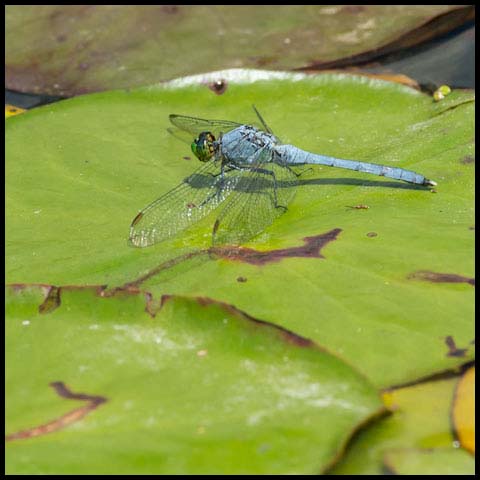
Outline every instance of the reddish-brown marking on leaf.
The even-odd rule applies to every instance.
[[[154,298],[152,294],[148,291],[146,295],[147,300],[145,310],[152,318],[154,318],[158,312],[159,311],[160,311],[164,303],[164,300],[163,295],[160,300]]]
[[[302,347],[319,347],[311,340],[300,336],[281,326],[262,320],[256,318],[230,304],[212,299],[208,297],[187,297],[195,301],[202,307],[207,307],[213,305],[218,306],[234,317],[247,320],[261,326],[272,328],[281,333],[283,339],[289,343]],[[179,297],[175,295],[162,295],[160,303],[160,307],[161,309],[167,302]]]
[[[161,5],[160,7],[161,11],[167,14],[173,15],[174,14],[179,13],[179,8],[181,8],[177,5]]]
[[[54,382],[50,385],[56,390],[58,394],[67,398],[82,400],[88,400],[88,404],[72,411],[55,420],[43,425],[7,436],[7,440],[26,438],[37,436],[60,429],[80,419],[103,402],[107,401],[104,397],[73,393],[61,382]],[[259,327],[272,329],[278,333],[285,342],[300,347],[316,348],[322,351],[327,351],[310,339],[301,336],[283,327],[270,322],[256,318],[232,305],[224,302],[215,300],[208,297],[185,297],[203,306],[216,305],[234,317],[252,322]],[[175,295],[164,294],[159,300],[155,300],[150,292],[141,290],[133,286],[119,287],[107,291],[105,286],[63,286],[58,288],[59,294],[67,289],[78,290],[94,290],[99,297],[111,298],[120,295],[143,295],[146,299],[145,312],[154,318],[167,302],[180,297]]]
[[[285,258],[299,257],[320,258],[325,258],[320,252],[328,243],[336,239],[338,235],[342,230],[337,228],[326,233],[310,237],[305,237],[303,246],[267,251],[259,251],[251,248],[224,246],[220,247],[211,247],[210,253],[229,260],[245,262],[256,265],[263,265],[268,263],[277,262]]]
[[[11,434],[5,436],[5,440],[8,441],[24,439],[40,436],[60,430],[78,421],[107,401],[106,397],[79,393],[74,393],[62,382],[57,381],[49,384],[56,392],[60,396],[67,399],[87,401],[87,403],[83,406],[75,409],[47,423]]]
[[[224,94],[228,87],[228,83],[226,80],[222,79],[218,79],[218,80],[211,82],[207,84],[208,88],[214,92],[215,94],[219,95]]]
[[[370,238],[374,238],[374,237],[378,236],[378,233],[374,232],[369,232],[365,235]]]
[[[368,205],[360,204],[358,205],[350,206],[346,206],[347,208],[361,210],[359,209],[365,210],[369,209],[369,207]]]
[[[206,250],[200,250],[187,253],[166,261],[160,264],[142,276],[113,290],[115,290],[132,287],[137,287],[146,281],[163,271],[173,267],[182,262],[203,255],[211,255],[236,261],[241,261],[252,264],[259,265],[263,265],[267,263],[279,261],[283,258],[298,257],[325,258],[319,251],[330,241],[335,240],[341,229],[337,228],[323,234],[311,237],[304,237],[305,246],[261,252],[253,249],[233,246],[212,247]],[[214,226],[214,231],[218,229],[219,223],[218,218]]]
[[[448,351],[447,356],[454,357],[464,357],[467,351],[467,349],[461,349],[457,348],[457,347],[454,340],[452,336],[448,336],[446,337],[445,338],[445,342],[448,348],[449,348],[449,353]]]
[[[281,326],[262,320],[256,318],[232,305],[206,297],[194,297],[198,304],[202,306],[216,305],[220,307],[232,316],[250,321],[260,326],[272,328],[280,333],[285,342],[301,347],[316,347],[315,342],[307,338],[301,336]]]
[[[44,314],[49,313],[59,307],[61,303],[60,288],[61,287],[51,286],[43,303],[38,307],[39,313]]]
[[[441,273],[424,270],[420,270],[412,273],[407,276],[408,279],[412,279],[423,280],[432,282],[437,283],[467,283],[475,287],[475,278],[471,278],[456,274],[446,273]]]
[[[470,164],[475,162],[475,157],[471,155],[465,155],[460,161],[461,163],[466,164]]]
[[[247,282],[247,278],[240,276],[236,278],[237,282],[243,283]]]

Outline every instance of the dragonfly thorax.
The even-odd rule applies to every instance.
[[[210,132],[202,132],[197,139],[192,142],[191,147],[192,151],[197,158],[202,162],[206,162],[211,159],[215,152],[215,139],[214,135]]]
[[[226,159],[228,163],[239,165],[251,165],[257,163],[262,156],[264,162],[267,156],[266,152],[272,152],[278,142],[276,137],[266,132],[260,130],[252,126],[243,125],[222,135],[220,142],[220,150],[222,158]]]

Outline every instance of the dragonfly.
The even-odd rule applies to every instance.
[[[129,242],[134,247],[148,247],[174,236],[212,214],[211,232],[213,245],[228,244],[240,244],[259,234],[277,218],[285,212],[294,195],[300,174],[296,168],[307,165],[322,165],[358,171],[424,186],[435,186],[435,182],[415,172],[401,168],[338,158],[311,153],[289,144],[283,144],[273,133],[254,105],[253,108],[260,123],[250,125],[224,120],[210,120],[181,115],[171,114],[168,119],[176,129],[169,131],[175,135],[182,132],[194,139],[191,145],[192,152],[202,164],[173,189],[164,194],[140,211],[131,223]]]

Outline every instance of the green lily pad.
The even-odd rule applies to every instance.
[[[451,419],[455,389],[459,378],[447,379],[427,382],[412,386],[396,389],[388,393],[388,403],[394,411],[391,415],[365,429],[352,441],[345,456],[338,465],[329,471],[330,474],[343,475],[372,475],[384,473],[385,467],[390,473],[423,475],[434,474],[474,474],[475,463],[474,457],[462,448],[452,432]]]
[[[473,194],[474,170],[473,93],[455,90],[442,103],[416,91],[396,84],[347,75],[287,76],[249,72],[223,72],[201,79],[207,83],[223,77],[226,87],[225,94],[218,96],[195,78],[128,92],[118,91],[84,96],[50,105],[8,119],[6,127],[7,181],[7,234],[6,277],[8,283],[43,283],[57,285],[132,285],[149,291],[155,296],[166,294],[207,296],[236,306],[256,318],[278,324],[325,346],[360,369],[379,387],[403,383],[457,366],[473,358],[473,251],[474,237]],[[198,241],[195,229],[191,237],[181,236],[145,250],[127,246],[130,222],[141,208],[178,183],[197,166],[188,146],[167,133],[169,112],[247,122],[254,120],[250,105],[254,102],[273,130],[284,141],[313,152],[409,168],[437,181],[436,192],[354,172],[316,167],[300,177],[300,187],[287,212],[247,245],[252,251],[272,252],[277,261],[249,262],[235,248],[223,255],[178,256],[186,250],[207,248],[208,238]],[[302,256],[291,254],[305,244],[305,236],[324,240],[318,251]],[[370,206],[368,210],[348,208],[360,205]]]
[[[465,451],[460,449],[455,450],[451,449],[430,449],[426,450],[404,449],[389,452],[385,456],[385,465],[390,473],[406,475],[475,475],[475,463],[474,458]]]
[[[346,58],[347,65],[359,57],[365,60],[381,52],[385,53],[420,42],[458,26],[475,15],[472,7],[444,5],[402,6],[369,6],[365,5],[299,6],[183,6],[67,5],[13,6],[6,8],[6,83],[8,88],[19,91],[67,96],[115,88],[135,87],[186,75],[226,68],[263,67],[273,69],[295,69]],[[452,23],[444,18],[451,13]]]
[[[274,325],[259,322],[232,307],[204,298],[163,297],[161,301],[137,291],[123,292],[110,296],[95,288],[65,288],[58,290],[38,286],[23,288],[18,286],[7,289],[7,402],[7,473],[12,474],[186,474],[319,473],[337,458],[353,429],[383,408],[376,389],[351,367],[311,342]]]

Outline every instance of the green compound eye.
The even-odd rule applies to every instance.
[[[194,154],[197,158],[201,158],[199,156],[197,144],[198,139],[194,141],[193,141],[191,145],[191,149]]]
[[[214,152],[214,147],[213,142],[215,141],[215,137],[209,132],[202,132],[199,136],[191,145],[191,149],[194,154],[200,161],[205,162],[209,160],[213,156]]]

